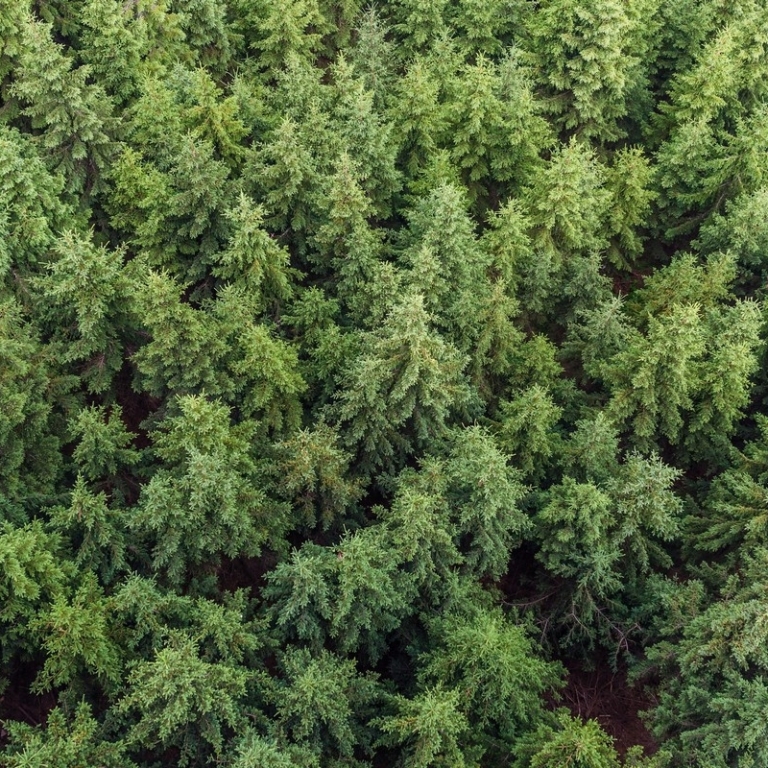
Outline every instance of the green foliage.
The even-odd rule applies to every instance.
[[[333,550],[308,543],[293,553],[289,562],[283,562],[270,574],[267,593],[272,604],[270,612],[282,636],[307,642],[318,651],[330,638],[341,652],[353,652],[363,647],[371,659],[379,659],[386,645],[386,635],[398,627],[404,616],[412,613],[413,585],[411,576],[398,570],[399,561],[387,544],[386,533],[376,526],[345,535]]]
[[[42,606],[48,605],[55,599],[64,595],[70,570],[67,563],[60,556],[60,541],[57,536],[46,533],[39,521],[35,521],[21,528],[17,528],[5,522],[0,530],[0,561],[2,565],[0,591],[3,607],[0,613],[3,629],[2,651],[4,660],[15,650],[18,643],[28,641],[29,624],[35,617]]]
[[[637,41],[639,24],[647,21],[640,16],[645,9],[642,2],[623,3],[612,0],[593,0],[578,2],[574,0],[548,0],[538,12],[527,14],[527,54],[547,95],[546,106],[561,129],[606,142],[619,138],[624,134],[616,122],[628,111],[627,99],[638,75]]]
[[[54,239],[56,229],[63,225],[68,209],[59,198],[63,185],[61,176],[51,174],[46,168],[42,158],[29,137],[4,125],[0,130],[0,157],[4,170],[0,191],[3,213],[0,219],[0,226],[3,236],[3,243],[0,247],[0,265],[6,282],[6,271],[13,266],[22,273],[35,269]]]
[[[138,662],[129,673],[127,691],[118,704],[118,710],[134,719],[125,737],[129,745],[148,747],[173,745],[179,749],[179,765],[195,764],[206,753],[219,757],[223,748],[225,734],[241,725],[242,717],[238,703],[245,693],[249,674],[245,669],[221,663],[210,663],[200,657],[197,644],[187,637],[176,635],[150,660]]]
[[[767,543],[766,534],[768,530],[765,512],[765,501],[767,474],[766,434],[768,425],[762,415],[758,422],[760,432],[758,439],[748,443],[743,452],[740,452],[730,468],[721,474],[712,482],[703,507],[688,519],[694,544],[697,549],[708,552],[712,552],[742,544],[763,546]]]
[[[129,521],[130,527],[151,543],[153,568],[164,571],[173,582],[181,581],[195,568],[218,561],[222,554],[232,557],[242,554],[256,555],[264,541],[283,527],[278,506],[270,504],[259,486],[259,471],[249,444],[255,428],[251,421],[231,426],[229,410],[221,404],[190,396],[178,400],[179,415],[168,417],[155,437],[154,451],[166,464],[166,468],[157,472],[143,488],[139,504]]]
[[[313,658],[308,651],[295,649],[286,654],[281,663],[285,672],[285,682],[275,693],[275,704],[279,728],[291,737],[293,742],[304,745],[319,757],[333,755],[349,759],[357,749],[370,749],[371,731],[362,724],[373,712],[373,702],[380,697],[374,677],[358,676],[353,662],[341,660],[326,651]]]
[[[170,12],[166,3],[151,3],[146,0],[140,0],[131,7],[123,6],[104,0],[87,0],[79,10],[79,20],[81,27],[79,34],[81,45],[79,55],[106,91],[118,101],[126,102],[138,94],[143,74],[161,66],[164,61],[170,62],[173,56],[183,55],[181,50],[182,32],[179,16]]]
[[[420,679],[453,688],[462,694],[465,712],[475,732],[496,733],[508,744],[513,744],[517,736],[542,717],[542,694],[559,686],[559,666],[535,657],[532,644],[524,628],[513,623],[497,610],[465,616],[451,614],[431,624],[432,649],[421,661]]]
[[[553,454],[558,444],[558,437],[555,428],[563,410],[557,406],[546,389],[537,384],[520,393],[512,401],[503,401],[500,406],[501,421],[499,439],[504,448],[518,457],[517,463],[526,475],[542,476],[546,460]]]
[[[52,428],[51,419],[53,400],[52,385],[56,377],[56,371],[44,348],[40,344],[34,326],[24,320],[18,303],[11,298],[0,302],[0,400],[0,410],[0,477],[3,481],[0,496],[10,500],[21,499],[28,495],[50,492],[61,460],[58,450],[60,443]]]
[[[425,307],[432,313],[439,327],[444,327],[462,349],[466,349],[475,332],[471,325],[477,316],[478,287],[482,286],[488,258],[478,246],[471,220],[467,214],[461,191],[453,185],[444,185],[433,191],[416,209],[411,216],[411,230],[414,242],[404,256],[411,271],[410,282],[425,298]]]
[[[126,745],[123,741],[113,742],[101,738],[99,724],[93,717],[91,709],[87,703],[81,702],[73,714],[68,714],[60,708],[54,709],[48,716],[45,730],[17,722],[4,724],[10,733],[11,744],[0,759],[0,764],[7,768],[42,768],[54,764],[63,768],[78,768],[85,765],[98,765],[107,768],[134,768],[135,764],[126,755]]]
[[[70,683],[84,672],[97,678],[103,687],[114,690],[122,679],[120,650],[113,638],[114,631],[110,626],[109,608],[94,578],[87,578],[70,601],[59,597],[45,610],[39,614],[32,628],[42,636],[47,659],[34,686],[40,690],[47,690],[55,686],[62,686]]]
[[[301,512],[309,525],[321,524],[326,529],[337,523],[337,518],[352,507],[359,499],[361,491],[360,483],[348,477],[350,455],[339,447],[338,433],[326,424],[320,423],[312,430],[302,430],[276,446],[280,454],[277,466],[279,488],[282,493],[293,502],[295,511]]]
[[[468,65],[458,72],[457,83],[453,87],[453,108],[449,113],[449,131],[452,138],[452,160],[461,171],[473,199],[495,192],[499,185],[526,177],[537,163],[537,154],[550,140],[548,127],[537,111],[530,84],[516,56],[508,56],[496,67],[480,55],[472,66]]]
[[[768,475],[765,354],[768,136],[768,26],[765,0],[379,0],[0,0],[0,765],[267,768],[473,767],[708,768],[767,765],[765,611]],[[580,696],[588,675],[600,681],[609,664],[619,685],[594,690],[587,720]],[[660,747],[650,759],[626,743],[632,736]],[[552,709],[562,686],[573,714]],[[626,672],[647,691],[626,693]]]
[[[409,49],[419,49],[432,42],[446,31],[444,12],[447,4],[446,0],[396,0],[391,11],[396,19],[395,30],[406,39],[406,44]]]
[[[610,383],[613,399],[608,408],[617,420],[632,419],[632,429],[637,445],[646,450],[652,446],[651,439],[661,433],[672,443],[681,442],[686,412],[696,413],[688,425],[687,443],[693,454],[711,460],[715,451],[722,452],[722,436],[730,434],[749,399],[750,379],[757,365],[761,318],[758,305],[748,300],[724,307],[720,302],[728,295],[728,286],[733,278],[733,260],[728,256],[712,256],[704,269],[690,257],[682,256],[650,279],[647,287],[638,293],[643,320],[648,323],[645,337],[630,329],[615,329],[612,333],[625,337],[624,350],[617,353],[600,374]]]
[[[529,196],[534,226],[541,228],[554,246],[566,252],[587,252],[605,248],[605,235],[602,225],[610,203],[610,194],[605,188],[605,169],[588,146],[572,138],[569,143],[563,145],[556,150],[545,170],[537,174]]]
[[[625,266],[641,253],[643,248],[642,239],[636,231],[646,222],[652,203],[656,196],[651,187],[654,171],[648,159],[639,148],[626,148],[618,151],[613,159],[613,163],[607,174],[607,185],[614,196],[608,219],[608,226],[613,236],[609,258],[619,266]]]
[[[346,443],[359,451],[362,468],[369,470],[388,465],[395,459],[443,433],[446,428],[451,406],[455,403],[463,405],[468,396],[461,377],[464,361],[456,349],[429,326],[431,318],[427,311],[421,293],[409,293],[393,306],[381,327],[364,338],[364,351],[346,373],[339,393],[338,416]]]
[[[236,228],[228,248],[217,256],[217,265],[212,271],[217,277],[237,284],[241,284],[252,294],[262,295],[262,303],[284,300],[291,296],[291,277],[288,267],[288,255],[269,235],[263,228],[263,211],[254,205],[252,201],[241,194],[237,207],[227,214]]]
[[[238,747],[236,755],[225,764],[234,768],[292,768],[297,765],[306,766],[316,766],[317,762],[304,751],[297,747],[293,746],[288,749],[283,749],[272,740],[264,738],[249,731],[242,739]]]
[[[680,765],[683,754],[692,765],[759,764],[766,756],[765,734],[758,718],[765,695],[765,574],[766,550],[760,546],[743,555],[741,572],[728,578],[708,605],[702,599],[702,583],[686,585],[668,584],[661,593],[665,621],[661,629],[659,642],[649,650],[648,662],[665,675],[658,708],[652,714],[654,733],[667,737],[673,754],[672,765]]]
[[[85,367],[80,376],[86,380],[91,391],[102,392],[108,388],[111,379],[123,365],[123,338],[131,332],[131,319],[126,300],[133,286],[123,270],[123,253],[111,253],[105,248],[100,248],[68,231],[54,246],[57,259],[49,265],[50,274],[43,282],[44,295],[53,303],[57,329],[72,329],[64,347],[63,362],[79,362]]]
[[[513,765],[526,768],[619,768],[620,764],[610,736],[603,731],[596,720],[589,720],[584,724],[563,710],[559,710],[555,724],[547,723],[525,738],[517,749],[517,760]]]
[[[742,269],[748,274],[762,267],[766,232],[762,212],[766,203],[766,190],[762,188],[751,194],[742,195],[726,204],[724,214],[716,214],[701,228],[698,246],[706,253],[721,251],[733,253]]]
[[[87,83],[88,70],[81,67],[73,70],[72,62],[52,39],[50,26],[30,18],[22,26],[17,74],[11,93],[21,101],[23,115],[29,118],[33,127],[42,130],[38,139],[42,151],[52,170],[61,173],[66,180],[66,191],[74,195],[88,195],[99,188],[101,174],[108,164],[113,150],[113,142],[110,136],[113,120],[109,100],[100,86]]]
[[[507,465],[507,457],[499,450],[488,434],[478,427],[471,427],[453,434],[453,446],[444,469],[447,481],[446,495],[456,527],[456,540],[468,566],[476,575],[500,577],[506,567],[509,552],[519,543],[521,534],[529,528],[529,522],[517,507],[524,491],[518,474]]]
[[[144,344],[134,357],[135,364],[144,378],[143,386],[156,397],[168,390],[181,394],[205,392],[214,395],[220,394],[228,384],[226,373],[215,363],[227,353],[226,339],[219,326],[209,315],[180,300],[181,288],[169,275],[148,271],[144,275],[135,299],[136,311],[150,335],[149,343]]]
[[[591,640],[603,633],[607,642],[626,647],[625,631],[610,616],[617,609],[620,592],[638,588],[653,568],[667,567],[672,563],[660,543],[677,538],[682,505],[671,489],[680,472],[664,465],[654,454],[649,459],[632,452],[620,466],[613,456],[610,476],[599,483],[600,472],[589,482],[579,482],[572,477],[566,477],[561,484],[552,487],[545,495],[545,502],[536,519],[536,534],[540,541],[539,559],[553,576],[566,579],[569,589],[561,591],[562,605],[558,619],[566,628],[568,637]]]
[[[407,768],[426,768],[430,766],[453,766],[457,768],[468,765],[460,746],[462,737],[466,734],[469,724],[460,709],[461,696],[458,690],[435,687],[426,690],[412,699],[399,697],[395,700],[396,714],[382,718],[377,722],[384,734],[381,741],[385,744],[404,745],[403,759],[397,764]]]
[[[92,492],[81,473],[77,479],[71,493],[69,505],[53,507],[49,513],[52,528],[70,539],[77,567],[99,571],[103,583],[110,583],[117,572],[125,569],[127,556],[126,518],[124,510],[114,505],[110,506],[105,492]]]
[[[253,14],[252,21],[255,37],[250,46],[257,51],[259,64],[266,70],[274,73],[293,55],[309,60],[318,50],[322,33],[328,30],[328,25],[321,11],[317,0],[292,0],[287,4],[270,1],[260,3],[252,2],[243,3],[247,12]]]
[[[126,429],[121,408],[115,405],[107,413],[105,407],[92,407],[84,409],[73,422],[71,428],[72,436],[78,439],[78,444],[73,453],[73,457],[84,477],[91,481],[102,479],[114,480],[121,469],[130,467],[138,462],[140,453],[131,446],[131,441],[135,436]]]

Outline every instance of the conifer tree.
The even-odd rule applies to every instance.
[[[616,356],[607,375],[613,391],[611,410],[617,419],[632,419],[632,431],[636,442],[641,449],[652,445],[651,439],[660,433],[673,442],[677,441],[683,426],[683,411],[691,408],[696,380],[694,366],[704,350],[705,338],[698,305],[676,306],[666,318],[650,318],[647,337],[637,336]]]
[[[179,19],[179,25],[183,31],[188,45],[195,53],[203,65],[224,72],[230,57],[230,42],[226,24],[227,6],[222,0],[174,0],[173,8]]]
[[[112,137],[114,120],[109,99],[100,87],[87,82],[88,70],[81,67],[73,70],[72,62],[52,39],[50,27],[29,17],[22,27],[17,75],[10,92],[21,101],[22,114],[30,119],[33,127],[42,131],[38,139],[44,156],[53,171],[62,173],[66,181],[66,191],[75,196],[87,195],[99,190],[102,174],[110,160],[114,145]]]
[[[410,178],[414,178],[420,171],[424,171],[442,143],[448,123],[448,114],[447,105],[441,100],[442,92],[447,86],[436,77],[431,62],[427,57],[417,56],[409,64],[403,76],[393,84],[394,96],[389,112],[404,164]]]
[[[436,189],[416,207],[411,216],[410,229],[412,243],[402,258],[411,269],[410,283],[425,296],[426,306],[438,324],[462,351],[468,351],[477,334],[476,322],[483,296],[489,289],[487,274],[489,256],[481,249],[474,231],[474,225],[466,210],[465,198],[460,188],[450,185],[445,185]]]
[[[254,305],[266,307],[272,302],[281,302],[292,295],[291,272],[289,266],[289,255],[270,235],[264,228],[264,211],[242,193],[236,207],[230,210],[227,214],[233,225],[234,231],[227,248],[215,256],[216,266],[211,270],[214,275],[232,284],[241,285],[247,289]]]
[[[28,654],[38,646],[38,639],[30,631],[30,625],[43,608],[66,593],[68,580],[71,575],[71,566],[61,555],[61,541],[59,537],[46,531],[39,520],[19,527],[5,521],[0,528],[0,561],[2,565],[2,580],[0,584],[0,592],[3,602],[0,620],[3,631],[1,650],[4,665],[20,653]]]
[[[529,523],[517,506],[524,492],[518,474],[508,466],[508,457],[497,448],[490,435],[476,426],[453,432],[453,446],[445,467],[448,484],[446,495],[455,522],[457,547],[464,555],[466,565],[471,572],[478,576],[499,578],[505,570],[509,554],[520,542],[520,537],[529,527]]]
[[[35,272],[56,235],[72,212],[60,199],[63,183],[61,177],[48,171],[37,149],[29,137],[19,131],[4,126],[0,135],[0,161],[5,169],[0,190],[3,213],[0,219],[0,227],[3,234],[3,243],[0,250],[4,280],[7,280],[7,268],[14,267],[18,274]]]
[[[95,247],[89,240],[79,237],[73,232],[66,232],[55,244],[56,260],[49,264],[50,274],[43,282],[45,295],[55,307],[54,314],[58,327],[72,329],[70,338],[60,339],[66,346],[62,357],[64,362],[79,362],[82,366],[81,375],[93,392],[102,392],[109,387],[110,380],[122,366],[124,345],[131,330],[131,321],[128,297],[133,286],[123,270],[123,253]]]
[[[670,765],[682,765],[684,761],[695,765],[760,762],[766,754],[764,732],[759,719],[765,691],[765,669],[764,578],[766,549],[758,547],[743,555],[741,572],[723,581],[720,569],[713,574],[719,581],[714,601],[706,601],[704,584],[697,580],[686,585],[670,583],[661,585],[657,595],[663,602],[664,616],[659,642],[649,650],[649,666],[663,673],[666,681],[653,720],[654,733],[667,737],[671,752]]]
[[[355,70],[362,79],[366,89],[374,94],[374,107],[381,108],[385,106],[395,82],[394,66],[396,58],[396,48],[388,36],[389,29],[382,17],[381,11],[372,6],[367,6],[357,15],[354,31],[354,45],[350,51],[350,60]],[[398,127],[393,124],[393,131]]]
[[[294,510],[302,513],[310,527],[320,524],[325,529],[337,524],[361,496],[361,483],[348,475],[351,456],[340,448],[338,432],[326,424],[320,423],[313,429],[300,431],[276,446],[280,456],[278,460],[279,490],[294,503]]]
[[[212,663],[200,658],[196,642],[182,635],[174,635],[152,660],[137,662],[129,674],[127,691],[118,704],[118,710],[133,719],[125,741],[135,749],[174,746],[179,750],[178,765],[183,766],[198,763],[200,758],[222,756],[225,735],[242,724],[242,715],[237,704],[245,694],[249,673],[244,669],[221,663]]]
[[[144,0],[140,0],[131,8],[104,0],[88,0],[81,8],[78,15],[81,29],[79,33],[81,58],[116,102],[128,102],[139,93],[141,76],[146,72],[162,66],[163,59],[169,60],[174,53],[180,53],[182,31],[178,23],[178,17],[169,13],[165,3],[150,4]]]
[[[368,223],[375,213],[374,206],[359,182],[366,174],[345,152],[338,160],[336,171],[328,183],[326,221],[318,228],[314,243],[323,257],[322,262],[326,269],[329,261],[338,276],[338,294],[357,317],[366,318],[376,311],[374,304],[375,281],[383,248],[381,238]]]
[[[120,649],[115,641],[109,607],[92,574],[88,574],[70,600],[58,596],[49,607],[39,613],[32,625],[33,630],[42,637],[46,656],[45,662],[35,684],[36,690],[45,690],[70,684],[84,673],[97,679],[103,689],[114,693],[122,678],[122,662]]]
[[[253,2],[240,0],[256,33],[250,47],[258,52],[259,65],[266,70],[275,73],[292,55],[309,60],[315,55],[320,47],[322,35],[329,30],[328,22],[322,12],[317,0],[292,0],[287,4],[266,0],[266,2]]]
[[[637,50],[633,46],[638,36],[638,25],[646,20],[638,17],[643,3],[596,2],[579,0],[548,0],[534,13],[527,14],[526,25],[527,33],[526,52],[545,90],[547,108],[561,129],[603,142],[616,140],[624,134],[617,122],[627,113],[627,98],[632,91],[638,68]]]
[[[534,656],[531,642],[523,628],[503,616],[500,611],[483,610],[474,615],[463,616],[450,614],[433,622],[430,628],[433,639],[432,650],[421,659],[420,680],[455,688],[463,694],[465,711],[475,733],[472,740],[492,749],[495,738],[509,745],[543,717],[541,693],[559,685],[559,667]]]
[[[284,655],[281,664],[285,671],[284,683],[274,693],[279,728],[291,736],[291,740],[321,757],[337,756],[350,759],[356,751],[369,750],[372,734],[365,721],[370,712],[374,711],[373,702],[381,696],[373,676],[362,676],[357,673],[354,662],[340,659],[324,650],[314,658],[307,650],[292,649]]]
[[[697,550],[712,552],[731,549],[741,545],[765,545],[767,532],[764,506],[766,475],[766,432],[768,428],[764,417],[760,416],[758,422],[759,433],[756,439],[747,444],[737,455],[729,468],[722,473],[712,482],[702,509],[697,510],[687,521]]]
[[[81,702],[72,714],[56,707],[49,715],[44,729],[16,722],[8,724],[10,735],[10,746],[0,760],[4,768],[43,768],[54,763],[62,768],[76,768],[83,765],[101,765],[105,768],[135,768],[136,764],[126,756],[127,746],[122,739],[116,742],[100,737],[100,725],[94,718],[90,706],[85,702]]]
[[[331,130],[338,134],[341,146],[357,167],[360,182],[374,204],[374,210],[381,216],[389,214],[391,210],[391,197],[400,189],[400,175],[395,166],[396,148],[392,140],[392,126],[374,109],[374,94],[365,88],[364,82],[342,57],[334,67],[335,100]]]
[[[589,720],[585,723],[569,715],[566,710],[559,710],[554,724],[544,723],[537,729],[522,739],[516,750],[517,754],[516,768],[542,768],[546,767],[559,768],[619,768],[620,763],[611,738],[601,728],[597,720]]]
[[[230,386],[229,378],[218,364],[228,351],[226,340],[214,318],[181,301],[181,288],[169,275],[147,270],[139,276],[139,289],[135,297],[135,311],[150,339],[136,354],[133,359],[143,379],[143,386],[151,393],[158,396],[170,391],[180,394],[204,392],[211,395],[219,395]]]
[[[7,76],[15,66],[18,54],[22,44],[22,33],[29,9],[29,3],[18,3],[7,0],[0,5],[0,16],[2,47],[0,51],[0,83],[5,87]]]
[[[92,491],[81,474],[77,476],[68,505],[58,505],[49,511],[51,528],[70,539],[75,565],[79,568],[97,572],[102,584],[110,584],[118,573],[126,569],[128,557],[127,517],[124,510],[116,503],[111,504],[105,491]]]
[[[422,50],[447,31],[445,20],[446,0],[396,0],[391,11],[396,22],[393,28],[406,39],[406,44],[411,51]]]
[[[130,519],[130,527],[149,540],[155,569],[163,569],[172,582],[181,582],[191,574],[191,569],[217,562],[221,555],[256,554],[262,544],[282,527],[278,506],[270,505],[259,485],[258,470],[249,444],[256,425],[246,421],[234,426],[230,422],[230,410],[220,403],[210,402],[201,397],[187,396],[178,401],[178,414],[168,418],[155,436],[155,450],[166,464],[143,488],[139,506]]]
[[[365,338],[365,351],[345,375],[343,388],[339,393],[338,416],[346,443],[359,452],[362,469],[369,471],[377,467],[398,463],[417,446],[427,443],[445,431],[451,404],[466,401],[466,388],[461,378],[464,362],[457,350],[430,328],[430,318],[420,294],[411,292],[393,306],[382,327]]]
[[[518,190],[537,163],[538,152],[549,142],[549,130],[541,117],[529,83],[516,56],[508,55],[497,67],[480,55],[472,66],[466,65],[459,73],[452,90],[452,108],[449,112],[450,122],[447,132],[451,139],[453,160],[461,171],[473,202],[480,197],[480,190],[493,199],[508,182],[513,182]]]
[[[411,699],[399,697],[395,700],[396,714],[382,718],[377,723],[384,734],[380,742],[389,745],[402,745],[403,758],[399,764],[406,768],[426,768],[430,766],[454,766],[463,768],[467,763],[461,747],[461,740],[467,731],[469,724],[460,710],[460,695],[458,690],[435,687],[426,690]]]
[[[764,0],[380,0],[375,7],[351,0],[0,0],[0,765],[15,768],[154,767],[288,768],[458,767],[709,768],[767,765],[765,573],[768,560],[765,339],[768,23]],[[569,713],[552,708],[561,686],[571,700],[608,665],[615,683]],[[626,743],[634,736],[660,748],[651,758]]]
[[[517,456],[518,467],[527,475],[541,476],[547,459],[557,450],[559,441],[555,428],[563,410],[557,406],[548,392],[541,386],[535,385],[520,393],[512,401],[502,401],[500,405],[500,441],[506,450]]]
[[[488,56],[498,55],[515,37],[516,28],[520,23],[524,15],[523,4],[513,0],[493,0],[493,2],[478,2],[478,0],[463,0],[449,9],[452,24],[462,36],[461,44],[471,53],[479,53]]]
[[[0,305],[0,357],[3,373],[0,383],[0,447],[0,477],[3,481],[0,496],[5,501],[32,501],[37,494],[51,493],[61,462],[59,451],[60,437],[53,428],[52,417],[55,389],[52,385],[59,376],[48,356],[46,348],[41,346],[36,329],[22,318],[21,309],[13,299],[6,299]],[[58,385],[65,390],[63,381]]]

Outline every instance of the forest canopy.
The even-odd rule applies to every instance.
[[[760,768],[768,763],[768,397],[765,290],[768,277],[768,4],[763,0],[21,0],[0,0],[0,765],[4,768],[683,768]]]

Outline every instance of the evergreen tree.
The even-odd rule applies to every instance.
[[[65,219],[73,215],[70,209],[59,200],[63,185],[61,177],[50,173],[46,168],[42,158],[30,138],[19,131],[4,126],[0,135],[0,161],[5,169],[0,190],[3,214],[0,218],[0,230],[3,236],[0,254],[4,282],[8,283],[8,270],[13,267],[16,271],[17,278],[37,270],[60,228],[65,224]]]
[[[151,3],[141,0],[128,7],[105,0],[87,0],[79,11],[78,18],[81,27],[79,33],[80,57],[109,94],[119,103],[129,101],[139,94],[142,74],[158,69],[166,61],[171,61],[173,56],[181,54],[183,31],[180,26],[178,16],[169,12],[166,3]]]
[[[434,622],[430,628],[433,637],[432,650],[421,659],[420,680],[438,683],[462,692],[465,710],[474,732],[473,740],[493,750],[494,738],[507,745],[513,744],[520,733],[525,732],[543,716],[542,693],[559,685],[559,667],[534,657],[532,645],[523,627],[515,624],[496,610],[465,616],[449,615]]]
[[[81,67],[73,70],[72,62],[52,39],[50,27],[29,17],[22,27],[17,75],[10,92],[21,101],[23,115],[29,118],[33,127],[41,131],[38,140],[44,156],[53,171],[62,173],[66,181],[66,191],[75,196],[88,195],[98,190],[103,172],[109,164],[114,145],[112,137],[114,120],[109,99],[99,86],[87,83],[88,70]]]
[[[527,14],[527,55],[545,90],[547,108],[560,129],[604,142],[619,139],[624,134],[617,122],[628,112],[627,100],[638,76],[637,38],[639,25],[647,20],[643,17],[644,3],[597,2],[580,0],[548,0],[536,12]]]
[[[334,755],[348,759],[361,750],[369,751],[372,732],[364,723],[373,708],[373,702],[381,696],[373,676],[364,677],[356,672],[354,662],[340,659],[324,650],[314,659],[307,650],[292,649],[283,656],[281,664],[285,671],[284,683],[275,692],[275,705],[279,727],[285,733],[290,735],[292,741],[325,758]]]
[[[323,15],[317,0],[292,0],[287,4],[266,0],[266,2],[244,2],[240,0],[250,18],[246,17],[253,26],[255,33],[251,47],[257,51],[259,64],[266,70],[274,73],[292,56],[308,59],[314,56],[320,47],[322,35],[330,29],[328,23]]]
[[[479,305],[489,288],[486,274],[489,264],[488,256],[481,249],[474,231],[474,225],[466,211],[464,196],[458,187],[444,185],[435,190],[417,206],[411,217],[412,243],[404,255],[404,260],[411,269],[410,282],[425,297],[427,309],[431,312],[440,328],[444,329],[462,351],[469,349],[477,334],[476,322],[479,318]]]
[[[506,182],[514,181],[517,189],[536,165],[538,152],[549,142],[549,129],[540,116],[530,86],[517,58],[509,55],[496,68],[481,55],[475,63],[460,70],[452,95],[452,106],[448,131],[453,144],[452,155],[457,167],[461,169],[472,199],[480,197],[479,189],[492,198],[498,195],[498,188]]]
[[[590,720],[584,723],[568,715],[567,711],[559,710],[555,724],[546,723],[524,738],[517,750],[517,760],[514,765],[520,768],[562,768],[618,768],[620,764],[611,739],[601,728],[597,720]]]
[[[104,689],[114,693],[122,679],[122,665],[121,652],[114,638],[115,631],[111,625],[109,605],[98,586],[95,578],[90,573],[69,601],[59,595],[51,605],[39,613],[32,625],[33,630],[41,636],[46,654],[45,662],[35,684],[37,691],[68,685],[82,675],[95,677]]]
[[[378,724],[384,734],[380,742],[389,745],[403,745],[403,758],[397,763],[405,768],[427,768],[431,766],[453,766],[460,768],[468,764],[460,745],[469,725],[460,708],[461,695],[458,690],[435,687],[426,690],[410,700],[401,696],[395,700],[396,714],[379,719]]]
[[[167,419],[156,432],[154,450],[166,465],[143,488],[139,505],[129,520],[131,528],[148,539],[152,547],[152,563],[156,570],[163,569],[172,582],[178,583],[190,575],[192,570],[218,561],[222,554],[232,557],[242,554],[257,554],[262,544],[282,528],[280,508],[267,500],[258,480],[259,472],[250,444],[256,426],[248,421],[232,426],[228,407],[199,397],[187,396],[178,400],[178,414]]]
[[[369,768],[376,766],[653,768],[766,765],[766,425],[765,328],[768,24],[764,0],[382,0],[374,7],[356,0],[0,0],[0,694],[0,766],[221,766],[225,768]],[[616,684],[590,692],[590,720],[552,708],[562,687],[569,702],[610,665]],[[633,738],[659,746],[652,758],[626,743]],[[646,691],[627,691],[625,673]]]
[[[57,259],[49,264],[50,274],[43,282],[45,295],[54,306],[56,328],[70,329],[70,337],[61,339],[64,346],[62,362],[76,362],[82,365],[80,376],[87,381],[90,391],[103,392],[108,388],[111,379],[122,367],[126,337],[131,333],[132,320],[128,300],[133,284],[123,270],[123,252],[110,252],[105,248],[98,248],[90,241],[77,236],[74,232],[67,232],[54,244]]]
[[[39,768],[53,764],[66,768],[76,768],[83,765],[101,765],[105,768],[135,768],[135,764],[126,755],[127,748],[124,741],[113,742],[100,737],[100,725],[93,717],[91,709],[87,703],[82,702],[73,713],[67,713],[60,708],[54,709],[48,716],[45,729],[35,728],[19,722],[7,723],[11,739],[11,745],[0,759],[0,763],[7,768],[21,768],[25,766]]]
[[[347,444],[359,451],[362,469],[368,470],[398,462],[418,445],[422,445],[438,436],[445,430],[451,404],[466,401],[465,387],[460,377],[464,361],[455,349],[430,328],[429,319],[421,294],[411,293],[393,306],[382,327],[365,339],[365,351],[345,375],[344,388],[339,392],[338,415]]]
[[[71,565],[61,557],[61,538],[45,531],[40,521],[34,521],[19,528],[5,521],[0,529],[0,561],[2,565],[2,579],[0,583],[3,605],[0,615],[3,631],[1,650],[4,667],[19,651],[28,654],[38,646],[37,638],[30,631],[30,624],[38,615],[41,609],[66,593],[67,583],[71,573]]]
[[[187,637],[175,635],[153,659],[136,663],[128,677],[128,690],[118,703],[118,710],[133,719],[125,741],[135,748],[146,748],[175,746],[179,750],[178,764],[182,766],[200,764],[207,756],[218,757],[223,753],[225,735],[242,724],[242,715],[237,704],[244,696],[249,675],[245,669],[221,663],[210,663],[200,657],[196,643]]]
[[[320,524],[326,529],[339,523],[345,513],[358,501],[361,494],[361,484],[349,476],[350,455],[339,447],[339,438],[337,432],[326,424],[320,422],[313,430],[302,430],[276,446],[280,456],[278,463],[279,488],[282,493],[293,502],[294,511],[301,512],[309,527]]]
[[[764,572],[766,551],[759,546],[743,556],[742,571],[723,581],[722,572],[713,574],[720,582],[719,595],[711,602],[705,600],[702,581],[693,581],[687,585],[663,584],[656,597],[663,601],[664,610],[659,642],[649,650],[649,666],[663,673],[666,681],[653,716],[654,733],[668,738],[672,753],[671,765],[726,765],[730,762],[758,764],[766,754],[765,733],[759,719],[765,688]]]
[[[0,496],[4,501],[33,501],[35,496],[52,492],[61,462],[59,450],[60,437],[53,428],[52,415],[57,378],[60,390],[65,388],[45,347],[40,344],[38,332],[22,317],[21,309],[13,299],[6,299],[0,305],[0,327],[2,374],[0,381],[0,447],[0,477],[3,481]]]

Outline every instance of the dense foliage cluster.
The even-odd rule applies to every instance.
[[[0,764],[6,768],[141,768],[215,765],[224,768],[587,768],[768,766],[768,390],[764,290],[768,273],[768,6],[764,0],[346,0],[0,0]],[[611,725],[565,704],[569,674],[610,666],[642,696],[656,751],[614,743]]]

